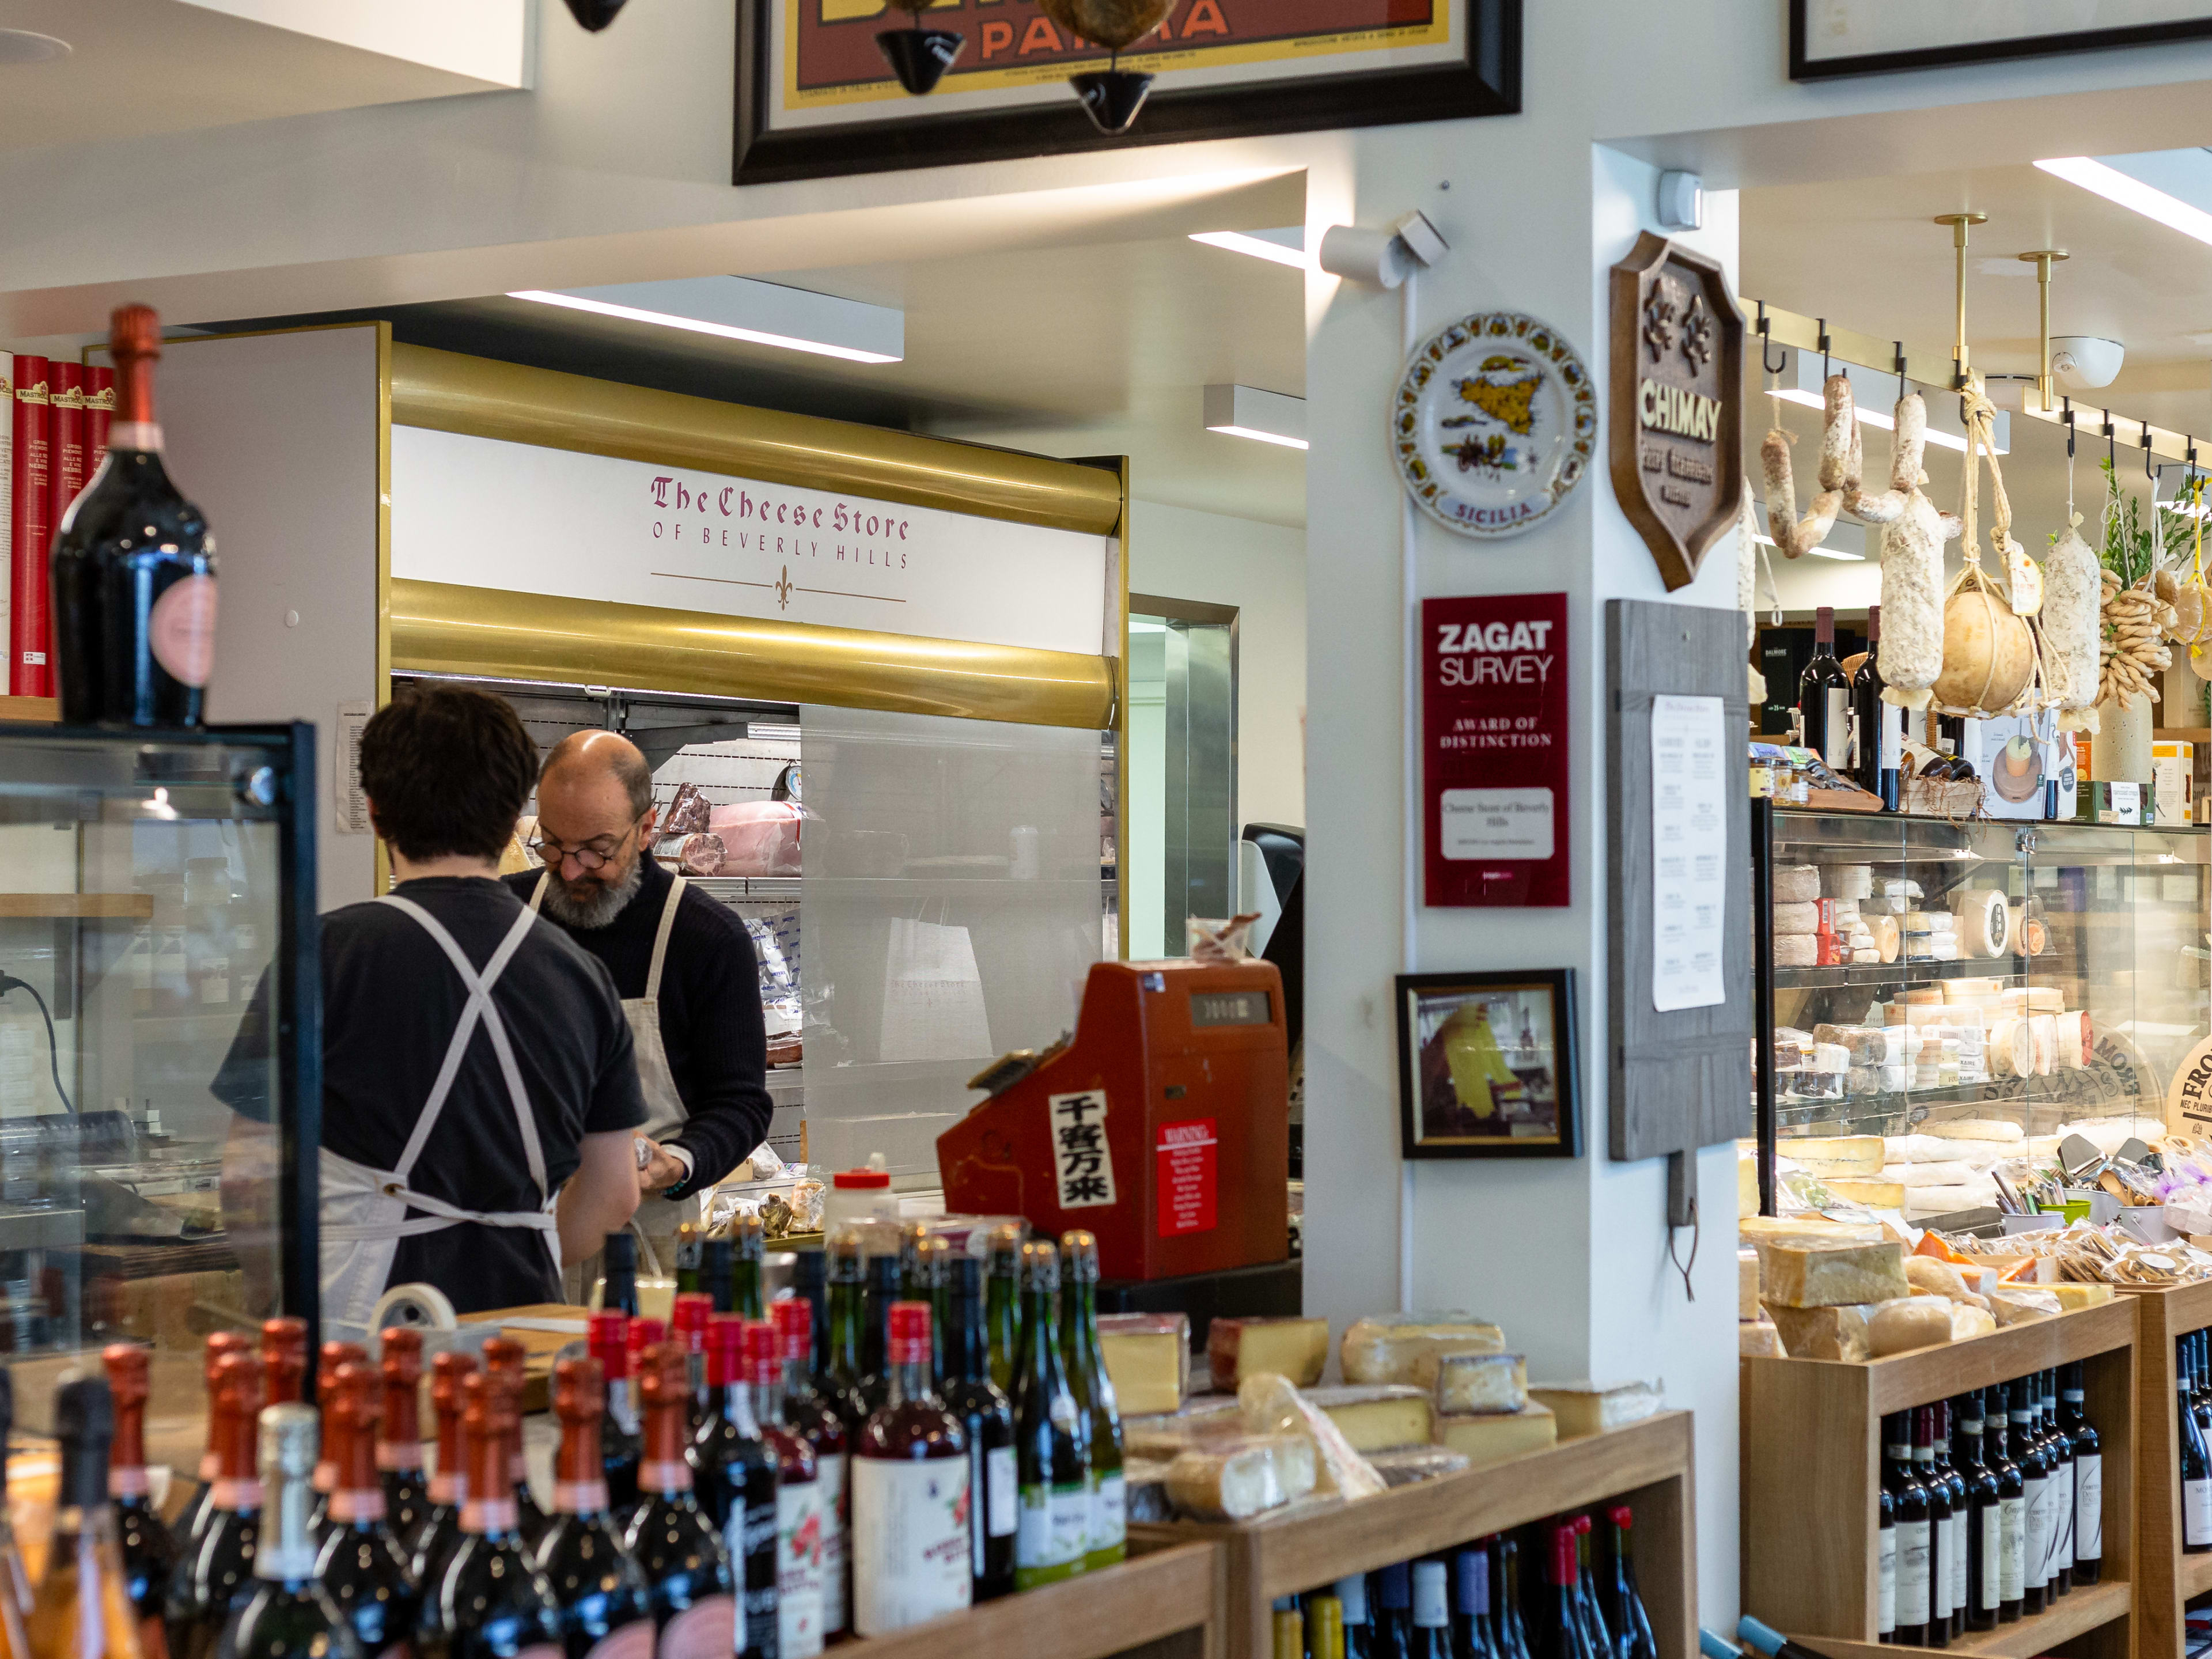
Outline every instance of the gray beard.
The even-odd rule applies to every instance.
[[[641,889],[645,855],[642,852],[632,860],[626,874],[617,883],[601,888],[597,897],[580,904],[572,900],[558,878],[548,877],[542,908],[564,926],[583,931],[595,931],[611,925]]]

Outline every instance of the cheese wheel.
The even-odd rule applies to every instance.
[[[1838,899],[1858,900],[1871,897],[1873,891],[1873,872],[1870,865],[1832,866],[1827,872],[1826,881],[1829,893]]]
[[[1816,865],[1777,866],[1772,873],[1772,897],[1775,903],[1809,902],[1820,896],[1820,872]]]
[[[1865,916],[1867,925],[1883,963],[1893,963],[1897,958],[1902,943],[1902,931],[1896,916],[1875,914]]]
[[[2025,1023],[2029,1028],[2035,1076],[2051,1076],[2055,1070],[2057,1042],[2054,1016],[2047,1014],[2035,1014],[2028,1017]]]
[[[2057,1070],[2081,1069],[2087,1064],[2087,1016],[2078,1011],[2052,1014],[2055,1048],[2054,1059]]]
[[[1777,935],[1814,933],[1820,927],[1820,906],[1818,902],[1809,901],[1799,902],[1777,902],[1772,908],[1772,930]]]
[[[2000,1000],[2007,1012],[2044,1012],[2057,1013],[2063,1010],[2063,993],[2056,987],[2033,986],[2023,988],[2007,988],[2001,992]]]
[[[2017,1143],[2024,1139],[2024,1132],[2017,1123],[1998,1120],[1979,1120],[1962,1118],[1929,1122],[1925,1127],[1929,1133],[1953,1139]]]
[[[1952,895],[1952,905],[1958,916],[1958,933],[1963,953],[1992,957],[2006,954],[2009,947],[2008,915],[2003,893],[1993,888],[1973,888]],[[1991,981],[1989,988],[1992,992],[1997,988]]]
[[[1818,959],[1818,936],[1809,933],[1778,934],[1773,940],[1774,960],[1777,966],[1785,967],[1816,966]]]
[[[1994,1075],[2007,1077],[2026,1077],[2033,1074],[2033,1052],[2032,1037],[2027,1019],[2018,1017],[2000,1017],[1990,1033],[1988,1046],[1989,1067]]]
[[[1892,1001],[1911,1006],[1941,1006],[1946,1000],[1942,987],[1936,986],[1908,988],[1897,993]]]
[[[1868,1322],[1870,1353],[1875,1358],[1952,1340],[1951,1302],[1939,1296],[1913,1296],[1876,1304]]]
[[[1961,976],[1944,982],[1939,989],[1942,999],[1948,1002],[1970,1002],[1998,996],[2004,988],[2002,981],[1994,978]]]

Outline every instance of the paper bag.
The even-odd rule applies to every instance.
[[[982,988],[969,929],[894,917],[890,921],[884,989],[880,1060],[884,1061],[938,1060],[992,1057],[998,1052],[989,1036]]]

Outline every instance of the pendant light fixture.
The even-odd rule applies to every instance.
[[[1069,77],[1087,113],[1103,133],[1116,137],[1130,130],[1148,96],[1154,77],[1150,74],[1118,70],[1119,53],[1160,27],[1174,9],[1175,0],[1038,0],[1040,9],[1051,21],[1080,40],[1109,50],[1109,69],[1082,73]]]
[[[910,27],[882,31],[875,36],[876,45],[905,91],[915,96],[926,95],[933,90],[964,47],[965,37],[957,31],[927,27],[920,24],[919,16],[931,0],[890,0],[891,4],[914,20]]]
[[[588,32],[599,32],[607,27],[622,9],[626,0],[566,0],[568,7],[578,23]]]

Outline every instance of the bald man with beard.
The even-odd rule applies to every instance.
[[[744,922],[726,907],[661,866],[649,854],[658,824],[650,767],[635,744],[611,731],[583,731],[563,738],[544,762],[538,785],[537,852],[544,868],[506,878],[518,896],[609,969],[630,1026],[647,1116],[638,1143],[639,1225],[659,1247],[682,1220],[697,1218],[696,1194],[722,1179],[764,1139],[773,1109],[765,1085],[765,1037],[756,954]]]

